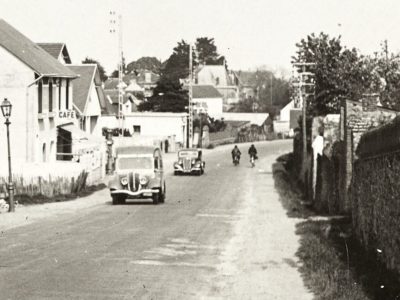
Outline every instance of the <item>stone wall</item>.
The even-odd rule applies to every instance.
[[[348,193],[352,177],[353,163],[356,158],[356,152],[361,136],[367,131],[377,127],[386,123],[393,119],[397,114],[399,113],[393,110],[376,106],[377,102],[375,98],[366,98],[361,101],[356,101],[346,100],[342,102],[341,117],[344,133],[339,135],[344,139],[345,160],[340,161],[343,165],[340,168],[344,177],[345,184],[339,192],[340,202],[343,203],[343,208],[345,212],[350,212],[351,206],[350,199]]]
[[[353,226],[357,236],[366,249],[373,250],[379,249],[379,256],[389,269],[396,270],[400,276],[400,257],[399,255],[400,243],[400,138],[399,140],[400,118],[396,118],[395,120],[384,126],[368,132],[361,137],[357,151],[357,158],[354,163],[354,170],[351,187],[352,211]]]

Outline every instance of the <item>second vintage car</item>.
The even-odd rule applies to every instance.
[[[115,167],[115,171],[112,178],[109,183],[109,186],[113,204],[124,204],[126,199],[145,198],[152,198],[154,204],[156,204],[164,202],[166,193],[166,187],[163,169],[163,163],[160,149],[156,147],[140,146],[131,146],[127,147],[121,147],[116,149]]]
[[[174,163],[174,175],[185,174],[189,174],[193,173],[197,175],[200,175],[204,173],[205,163],[202,159],[202,153],[201,149],[190,148],[188,149],[183,149],[178,151],[178,161]]]

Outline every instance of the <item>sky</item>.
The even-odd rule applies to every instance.
[[[324,32],[332,37],[341,35],[343,44],[349,48],[355,47],[367,55],[380,50],[380,44],[387,38],[390,51],[400,52],[400,32],[399,28],[400,1],[395,0],[216,0],[48,0],[0,0],[0,17],[35,42],[65,42],[73,63],[79,64],[86,56],[99,60],[109,74],[118,66],[118,33],[110,33],[110,29],[119,29],[110,22],[118,19],[118,15],[122,15],[123,51],[127,62],[146,56],[154,56],[162,60],[167,59],[180,39],[193,43],[197,37],[213,37],[219,53],[226,56],[229,68],[236,70],[252,70],[263,67],[281,72],[290,70],[291,56],[295,54],[296,49],[295,44],[312,33]],[[110,15],[111,10],[116,15]]]

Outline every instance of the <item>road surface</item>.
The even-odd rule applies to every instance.
[[[96,193],[97,204],[73,212],[58,213],[25,226],[1,230],[0,239],[0,299],[312,299],[312,295],[305,288],[299,273],[295,253],[298,248],[298,238],[295,234],[296,219],[288,219],[274,189],[271,166],[277,156],[290,151],[291,141],[255,143],[260,155],[255,168],[250,168],[246,152],[249,145],[238,145],[243,154],[240,166],[234,167],[230,159],[230,146],[223,146],[210,151],[205,151],[206,171],[203,176],[172,176],[172,166],[167,166],[167,203],[155,206],[148,202],[136,202],[112,207],[107,189]],[[70,205],[86,199],[80,199],[63,205]]]

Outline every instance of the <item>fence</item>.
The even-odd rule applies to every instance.
[[[39,176],[27,179],[20,175],[14,175],[13,178],[15,193],[16,196],[27,196],[32,197],[37,196],[52,197],[60,195],[66,195],[79,193],[81,191],[86,187],[87,183],[88,173],[83,170],[78,176],[74,177],[62,177],[56,176],[54,177],[50,175],[46,177]],[[8,182],[8,178],[0,177],[0,186],[2,186],[2,191],[5,195],[6,191],[6,182]]]

